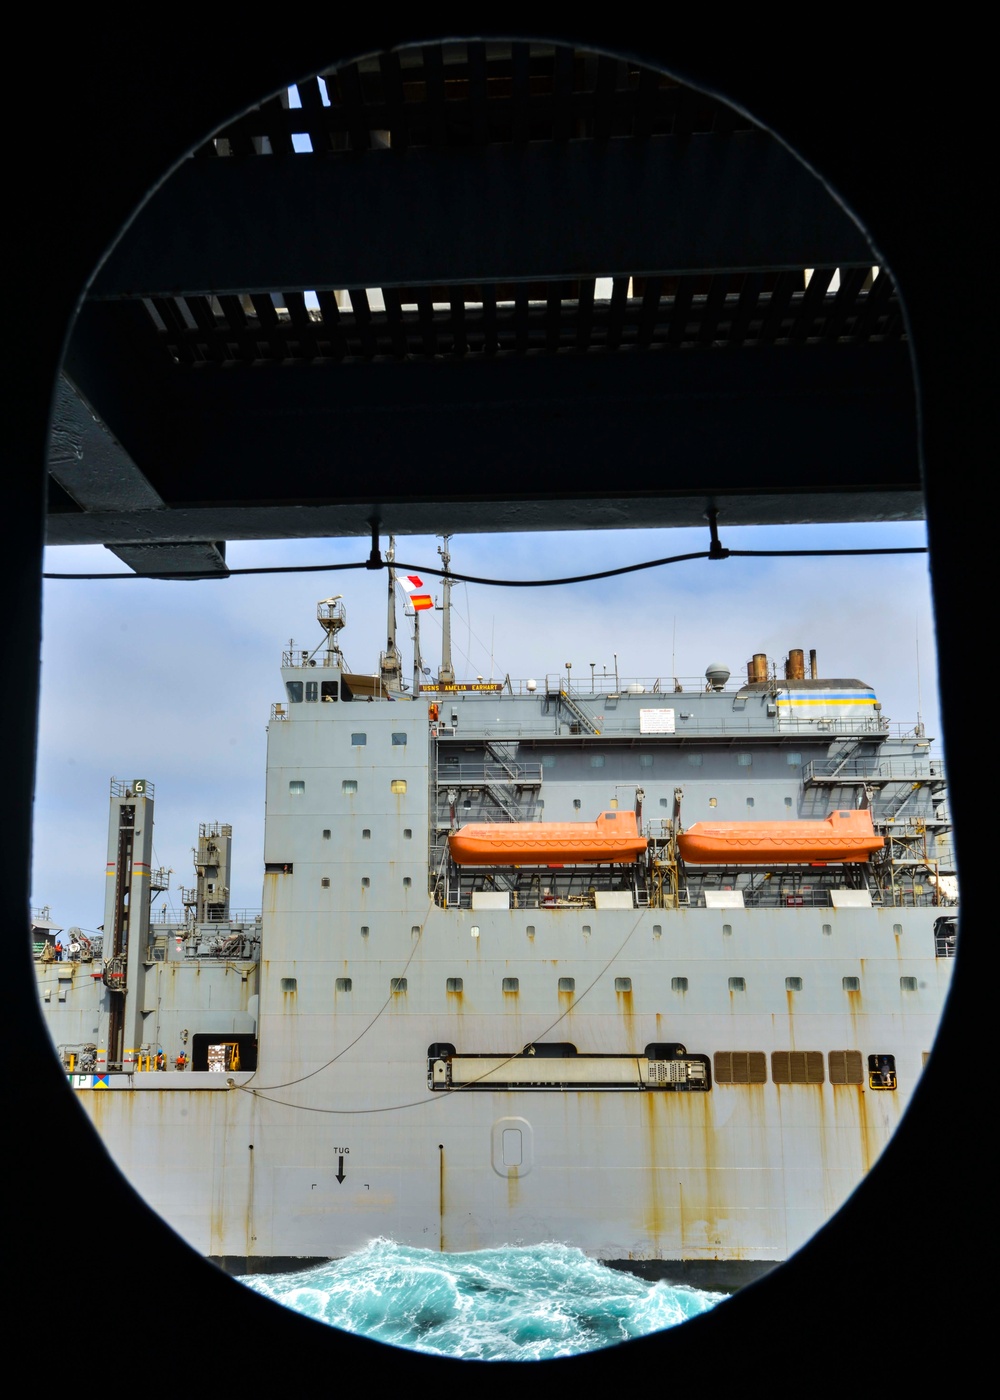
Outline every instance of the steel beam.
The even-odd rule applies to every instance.
[[[874,260],[866,238],[818,179],[768,133],[745,131],[680,137],[376,151],[343,155],[190,159],[151,198],[102,267],[89,293],[92,299],[466,283],[535,279],[868,265]]]

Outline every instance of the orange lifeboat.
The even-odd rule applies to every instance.
[[[646,850],[647,840],[639,834],[635,812],[603,812],[595,822],[468,824],[449,836],[451,859],[460,866],[557,866],[573,864],[633,863]]]
[[[834,811],[823,821],[698,822],[678,837],[678,849],[683,860],[693,864],[799,864],[817,862],[863,863],[884,846],[884,839],[874,833],[870,810]]]

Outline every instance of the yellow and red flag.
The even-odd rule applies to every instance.
[[[433,608],[433,601],[429,593],[425,591],[425,585],[418,575],[411,575],[407,576],[399,576],[397,580],[408,596],[408,600],[416,612]]]

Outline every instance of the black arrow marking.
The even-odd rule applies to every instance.
[[[341,1154],[338,1159],[338,1172],[336,1176],[337,1181],[342,1184],[345,1178],[344,1167],[344,1158]]]

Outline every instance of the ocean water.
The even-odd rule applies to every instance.
[[[540,1360],[588,1352],[671,1327],[716,1306],[726,1295],[647,1281],[604,1266],[575,1249],[555,1243],[453,1254],[403,1246],[381,1238],[349,1257],[299,1273],[246,1276],[240,1282],[279,1303],[330,1326],[400,1347],[449,1357],[479,1360]]]

